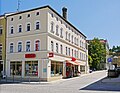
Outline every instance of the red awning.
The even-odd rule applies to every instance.
[[[78,63],[73,61],[67,60],[66,59],[66,63],[70,63],[74,65],[80,65]]]

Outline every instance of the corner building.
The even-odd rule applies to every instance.
[[[83,34],[63,17],[60,15],[53,9],[49,6],[45,6],[21,12],[20,12],[7,16],[7,39],[6,58],[7,63],[6,66],[7,77],[11,77],[14,75],[15,78],[21,78],[28,79],[29,76],[32,79],[40,78],[40,80],[47,81],[55,80],[57,79],[76,76],[77,72],[86,73],[88,72],[88,54],[86,46],[87,45],[86,40],[86,36]]]

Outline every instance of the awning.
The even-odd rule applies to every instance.
[[[70,63],[74,65],[80,65],[78,63],[74,61],[66,60],[66,63]]]

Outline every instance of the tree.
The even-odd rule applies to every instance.
[[[106,56],[104,55],[106,55],[106,51],[104,46],[100,41],[98,38],[95,38],[89,42],[88,50],[89,52],[87,53],[91,56],[92,60],[92,62],[91,66],[92,64],[91,68],[99,69],[100,65],[100,62],[104,62]]]

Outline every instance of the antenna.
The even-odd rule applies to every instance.
[[[17,10],[19,13],[20,7],[20,2],[22,1],[18,0],[18,6]]]

